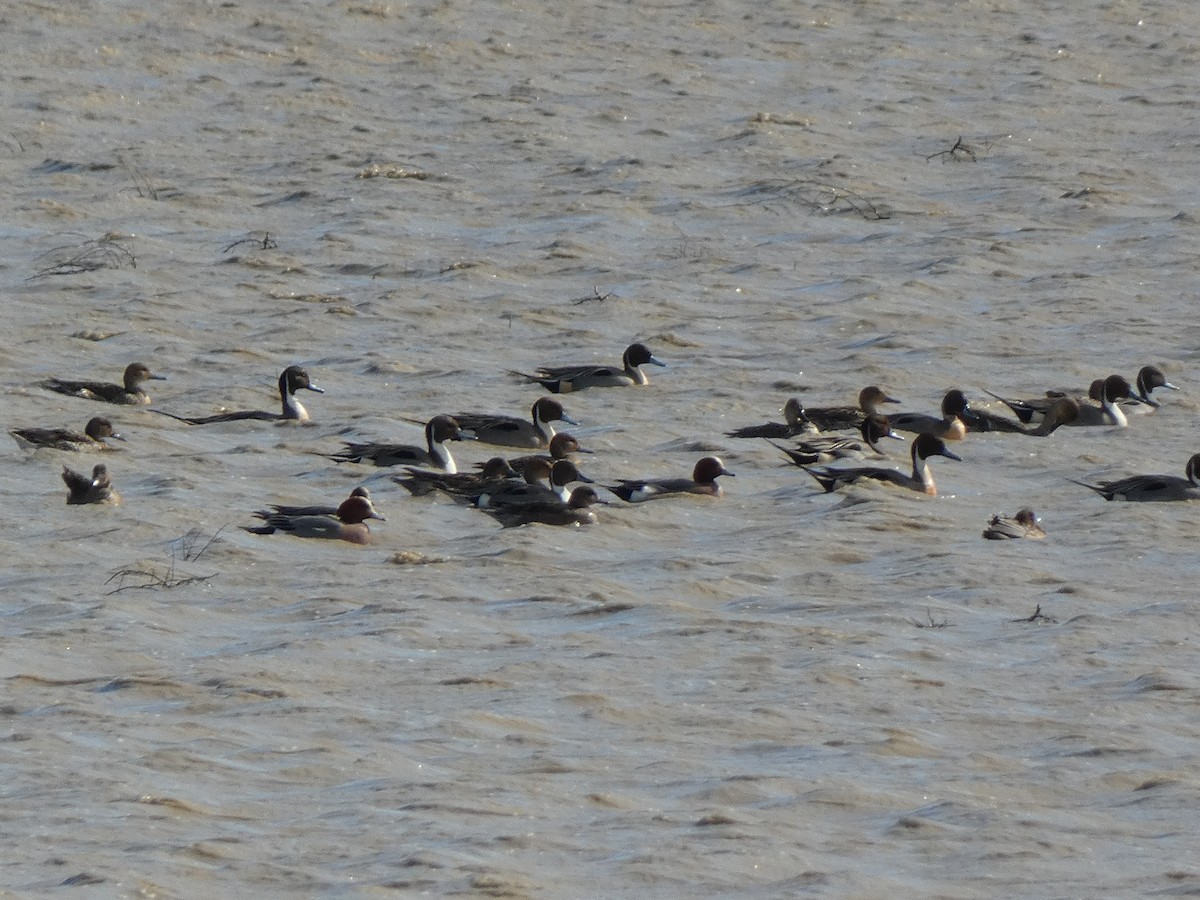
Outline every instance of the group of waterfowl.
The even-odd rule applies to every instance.
[[[765,438],[829,493],[854,482],[875,481],[935,496],[936,487],[928,462],[933,457],[961,460],[945,443],[962,440],[969,431],[999,431],[1045,437],[1063,425],[1127,425],[1134,408],[1151,412],[1160,405],[1151,395],[1156,388],[1177,389],[1152,365],[1139,371],[1136,390],[1119,374],[1095,381],[1086,396],[1052,390],[1037,398],[1018,400],[992,395],[1012,412],[1012,417],[972,408],[962,390],[950,390],[943,399],[940,415],[901,412],[884,415],[882,407],[899,403],[876,385],[862,389],[856,406],[805,408],[798,398],[789,399],[783,409],[785,421],[728,430],[730,438]],[[554,423],[578,424],[556,398],[542,396],[532,404],[529,418],[479,413],[437,414],[425,422],[425,446],[376,442],[346,442],[341,450],[328,454],[334,462],[405,468],[394,480],[415,495],[439,492],[481,509],[506,526],[529,524],[576,525],[597,521],[593,506],[605,502],[573,460],[574,453],[591,453],[573,436],[555,431]],[[245,527],[249,532],[370,542],[369,519],[383,520],[365,487],[358,487],[338,506],[276,506],[254,513],[264,524]],[[620,366],[548,366],[516,375],[557,395],[598,387],[640,386],[649,383],[640,365],[665,365],[642,343],[627,347]],[[622,479],[605,486],[616,498],[633,503],[679,494],[722,495],[718,477],[733,476],[718,457],[708,456],[697,461],[690,478]],[[1184,477],[1142,475],[1085,486],[1111,500],[1183,500],[1200,498],[1200,456],[1189,459]],[[290,365],[279,377],[280,412],[250,410],[191,417],[162,413],[192,426],[243,420],[305,422],[310,415],[295,396],[298,389],[322,393],[302,367]],[[54,392],[116,404],[149,404],[143,382],[161,378],[140,362],[127,366],[122,385],[58,379],[40,383]],[[83,433],[51,428],[21,428],[11,432],[21,446],[72,451],[113,449],[107,439],[125,440],[105,417],[94,417]],[[103,463],[89,477],[63,467],[70,505],[119,501]],[[465,440],[542,452],[511,458],[493,456],[470,472],[461,472],[447,444]],[[876,465],[836,465],[842,461],[882,458],[879,441],[913,432],[910,473]],[[983,534],[990,539],[1045,536],[1032,509],[1023,509],[1014,517],[995,516]],[[825,433],[854,430],[858,436]]]

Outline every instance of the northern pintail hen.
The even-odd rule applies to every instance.
[[[542,397],[534,403],[531,409],[531,420],[525,420],[510,416],[473,413],[459,413],[454,417],[464,429],[473,433],[479,441],[494,445],[540,449],[548,446],[555,433],[552,422],[561,421],[576,425],[580,424],[565,412],[561,404],[552,398]]]
[[[384,519],[375,509],[369,497],[353,494],[338,507],[337,516],[317,515],[290,516],[261,510],[255,516],[266,521],[262,526],[241,526],[251,533],[268,535],[278,531],[300,537],[341,540],[364,545],[370,542],[370,529],[366,523],[368,519]]]
[[[796,465],[803,466],[830,462],[840,459],[864,459],[868,449],[878,457],[885,456],[876,443],[883,438],[904,439],[891,428],[888,416],[873,415],[864,419],[861,428],[862,442],[849,437],[819,436],[797,443],[794,448],[771,443],[780,450]]]
[[[457,465],[446,445],[446,441],[473,440],[473,435],[465,432],[453,417],[446,415],[438,415],[429,420],[425,425],[426,447],[376,442],[370,443],[345,443],[345,449],[331,456],[335,461],[368,463],[381,467],[390,467],[404,464],[435,467],[446,474],[457,474]]]
[[[623,500],[633,503],[645,501],[678,494],[696,494],[717,497],[722,496],[723,490],[716,480],[720,476],[734,477],[734,473],[726,469],[718,457],[704,457],[695,464],[691,478],[676,478],[653,480],[619,480],[618,484],[606,487]]]
[[[1079,405],[1071,398],[1061,397],[1052,402],[1037,425],[1028,425],[996,414],[988,410],[971,408],[968,413],[969,426],[979,431],[988,431],[1023,434],[1038,437],[1050,435],[1061,426],[1072,423],[1079,415]]]
[[[929,414],[906,412],[889,414],[887,418],[893,430],[919,434],[929,433],[946,440],[961,440],[965,438],[968,430],[964,419],[970,412],[967,398],[961,390],[953,389],[946,394],[941,405],[941,418]]]
[[[1184,478],[1170,475],[1137,475],[1113,481],[1102,481],[1094,485],[1072,479],[1075,483],[1093,490],[1109,501],[1117,500],[1130,501],[1184,501],[1200,499],[1200,483],[1196,480],[1200,471],[1200,454],[1195,454],[1187,461]]]
[[[98,503],[120,503],[120,496],[112,487],[111,478],[105,465],[99,464],[94,467],[90,477],[64,466],[62,474],[62,478],[68,489],[68,496],[66,501],[67,505],[78,505]]]
[[[527,455],[508,459],[507,463],[515,472],[519,476],[523,474],[526,465],[533,459],[540,459],[548,461],[551,465],[561,459],[568,459],[574,453],[592,454],[592,450],[582,447],[575,437],[565,432],[555,433],[549,442],[548,454]],[[489,463],[480,463],[476,465],[481,468]]]
[[[596,514],[590,507],[596,504],[604,504],[593,487],[585,485],[573,489],[566,503],[531,503],[523,505],[494,508],[485,510],[505,527],[512,527],[536,523],[557,526],[564,526],[594,524],[597,520]]]
[[[531,462],[527,468],[526,482],[510,481],[483,491],[474,497],[474,504],[481,509],[523,506],[533,504],[554,504],[565,505],[570,496],[569,485],[577,481],[590,484],[595,482],[580,472],[574,462],[567,460],[557,460],[550,468],[548,478],[543,477],[544,471],[537,462]]]
[[[291,517],[308,516],[336,516],[340,507],[332,505],[309,505],[305,506],[289,505],[272,505],[269,512],[263,514],[268,515],[274,514]],[[362,497],[370,503],[371,499],[369,490],[364,486],[358,486],[352,490],[350,497]]]
[[[309,413],[296,397],[296,391],[303,389],[324,394],[324,390],[313,383],[308,373],[303,367],[294,365],[285,369],[281,374],[278,381],[278,389],[281,401],[281,413],[259,410],[236,411],[197,417],[186,417],[160,411],[163,414],[180,421],[195,425],[202,425],[222,422],[248,420],[273,421],[308,422],[310,418]]]
[[[407,476],[394,476],[393,481],[404,487],[416,497],[438,490],[453,496],[467,498],[476,496],[509,480],[521,477],[503,456],[496,456],[481,464],[481,469],[475,472],[450,474],[445,471],[406,467]]]
[[[655,358],[647,346],[641,343],[634,343],[624,351],[621,367],[599,365],[541,366],[534,374],[514,373],[534,383],[538,383],[553,393],[568,393],[592,387],[606,387],[639,386],[648,384],[649,380],[639,367],[648,364],[665,367],[666,364]]]
[[[859,403],[858,407],[844,406],[806,409],[806,415],[821,431],[854,429],[859,427],[866,416],[880,414],[878,408],[881,404],[900,402],[885,393],[880,387],[872,385],[861,390],[858,397]]]
[[[153,374],[145,363],[136,362],[128,365],[124,371],[123,384],[119,385],[110,383],[52,378],[41,382],[42,386],[58,393],[104,402],[119,404],[140,405],[150,404],[152,398],[140,387],[146,380],[165,380],[165,376]]]
[[[785,419],[784,423],[770,422],[755,426],[748,426],[725,432],[728,438],[762,438],[785,439],[805,434],[819,434],[819,429],[808,417],[799,397],[789,398],[781,410]]]
[[[1097,406],[1089,403],[1077,403],[1077,416],[1067,424],[1089,426],[1104,425],[1126,427],[1129,423],[1118,401],[1125,400],[1139,404],[1146,402],[1134,393],[1129,383],[1122,375],[1114,374],[1105,378],[1101,384],[1094,384],[1092,390],[1101,405]],[[1062,397],[1047,397],[1018,400],[1007,399],[997,394],[986,392],[1009,407],[1022,423],[1036,423]]]
[[[1010,517],[998,515],[993,516],[982,535],[985,539],[994,540],[1017,539],[1025,538],[1030,539],[1041,539],[1045,537],[1046,532],[1042,529],[1039,518],[1031,508],[1026,507],[1019,510],[1014,517]]]
[[[15,429],[10,432],[20,447],[28,449],[48,448],[66,451],[104,451],[117,449],[105,442],[107,438],[125,441],[124,437],[116,432],[108,419],[101,417],[94,417],[87,422],[83,433],[65,429],[33,428]]]
[[[930,434],[920,434],[912,443],[911,451],[912,461],[912,475],[907,475],[897,470],[878,467],[816,468],[802,467],[814,477],[826,492],[831,492],[843,486],[865,479],[881,481],[936,497],[937,491],[927,460],[934,456],[941,456],[961,462],[961,458],[948,449],[942,439]]]

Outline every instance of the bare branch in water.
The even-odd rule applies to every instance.
[[[1033,614],[1027,617],[1023,617],[1011,620],[1012,622],[1027,623],[1032,623],[1040,621],[1052,624],[1056,624],[1056,620],[1051,617],[1047,616],[1042,613],[1040,604],[1038,604]]]
[[[942,628],[951,627],[947,618],[940,621],[935,621],[927,608],[927,621],[923,622],[918,620],[910,619],[910,624],[918,628]]]
[[[756,182],[742,192],[743,196],[765,195],[769,198],[804,204],[820,212],[832,213],[849,210],[870,221],[890,219],[890,212],[874,202],[851,190],[823,181],[805,178],[793,179],[767,179]]]
[[[960,135],[953,145],[948,149],[936,152],[925,157],[926,161],[941,157],[943,163],[947,161],[968,161],[975,162],[977,158],[975,149],[964,142]]]
[[[593,286],[593,295],[576,298],[571,301],[572,305],[581,305],[588,302],[602,302],[610,299],[616,296],[611,292],[601,294],[597,287]]]
[[[257,237],[247,237],[236,241],[224,247],[221,252],[227,253],[234,248],[242,244],[255,244],[257,249],[262,250],[276,249],[277,245],[268,232],[263,232],[261,238]]]
[[[58,247],[44,253],[39,259],[48,260],[52,262],[25,280],[57,275],[71,275],[104,269],[136,268],[136,259],[131,251],[117,242],[116,238],[106,237],[88,241],[81,245]]]

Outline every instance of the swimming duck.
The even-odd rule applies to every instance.
[[[310,505],[306,506],[286,505],[272,505],[270,512],[263,514],[268,516],[272,514],[291,517],[308,516],[336,516],[340,507],[331,505]],[[371,499],[369,490],[364,486],[360,486],[353,489],[350,496],[364,498],[370,503]]]
[[[582,474],[571,460],[557,460],[550,468],[548,478],[544,476],[544,471],[535,460],[526,467],[526,482],[509,481],[482,491],[474,497],[474,504],[481,509],[522,506],[533,504],[565,504],[570,497],[569,485],[574,482],[594,483],[592,479]]]
[[[282,409],[280,413],[258,410],[230,412],[198,417],[184,417],[158,410],[158,412],[180,421],[195,425],[202,425],[222,422],[248,420],[309,422],[311,416],[295,396],[297,390],[304,389],[324,394],[323,389],[315,385],[304,368],[293,365],[285,369],[279,377],[278,386]]]
[[[899,401],[887,395],[880,387],[872,385],[865,388],[859,393],[859,407],[848,406],[806,409],[806,415],[821,431],[834,430],[846,430],[858,428],[866,416],[879,414],[878,405],[885,403],[898,403]]]
[[[864,443],[876,456],[883,457],[883,453],[877,445],[877,441],[885,437],[897,439],[903,439],[891,429],[889,418],[877,414],[865,418],[861,427],[862,443],[852,438],[833,436],[820,436],[803,441],[791,448],[770,442],[781,451],[795,464],[801,466],[831,462],[838,459],[860,459],[865,457]]]
[[[560,403],[552,398],[542,397],[533,404],[531,411],[531,421],[509,416],[472,413],[461,413],[454,415],[462,428],[472,432],[479,441],[493,445],[535,448],[546,448],[555,434],[551,422],[560,421],[578,425],[577,421],[567,415]]]
[[[33,428],[15,429],[10,432],[20,447],[28,449],[48,448],[69,451],[101,451],[117,449],[106,443],[105,439],[109,438],[124,441],[124,437],[115,432],[110,421],[102,417],[94,417],[86,424],[84,433],[63,429]]]
[[[457,474],[457,465],[445,444],[446,441],[471,440],[473,436],[464,432],[453,417],[446,415],[438,415],[429,420],[425,425],[426,448],[412,445],[381,443],[345,443],[345,449],[330,456],[334,460],[340,462],[365,462],[381,467],[388,467],[405,464],[435,467],[448,474]]]
[[[665,367],[664,363],[654,357],[648,347],[641,343],[634,343],[624,351],[621,368],[602,365],[543,366],[538,368],[535,374],[515,373],[531,382],[538,383],[553,393],[568,393],[591,387],[639,386],[648,384],[649,380],[638,366],[649,364]]]
[[[1090,426],[1103,425],[1126,427],[1129,422],[1117,401],[1124,400],[1139,404],[1146,402],[1134,394],[1128,380],[1117,374],[1112,374],[1102,381],[1093,383],[1091,393],[1102,405],[1098,406],[1088,403],[1077,403],[1077,416],[1066,424]],[[988,391],[986,392],[1009,407],[1022,423],[1036,422],[1059,399],[1065,399],[1059,396],[1036,398],[1025,400],[1010,400]]]
[[[734,473],[727,470],[720,459],[716,457],[704,457],[695,464],[691,478],[681,478],[650,480],[620,480],[618,484],[606,487],[620,498],[628,502],[635,503],[682,493],[705,495],[715,497],[722,496],[723,490],[716,480],[720,475],[734,477]]]
[[[94,467],[90,477],[72,470],[64,465],[62,478],[69,491],[66,503],[70,505],[77,505],[108,502],[119,503],[121,498],[112,487],[110,476],[105,465],[99,464]]]
[[[831,492],[838,488],[865,478],[882,481],[936,497],[936,486],[927,462],[928,458],[937,455],[961,462],[961,458],[947,449],[942,439],[930,434],[920,434],[912,443],[911,451],[913,468],[910,476],[897,470],[877,467],[827,468],[802,467],[816,479],[826,492]]]
[[[968,432],[964,419],[970,412],[967,399],[961,390],[955,389],[948,392],[943,399],[941,406],[942,417],[919,413],[890,413],[887,418],[893,430],[917,433],[930,433],[945,440],[963,440]]]
[[[810,421],[798,397],[789,398],[782,410],[785,419],[783,423],[770,422],[761,425],[742,427],[725,433],[728,438],[767,438],[784,439],[803,434],[819,434],[819,430],[815,424]]]
[[[474,497],[511,479],[517,479],[519,475],[504,457],[496,456],[483,463],[479,472],[449,474],[445,471],[406,467],[407,476],[394,476],[393,480],[416,496],[424,495],[436,490],[459,497]]]
[[[1133,404],[1126,410],[1127,414],[1141,415],[1152,413],[1162,405],[1153,399],[1151,395],[1156,388],[1163,388],[1171,390],[1179,390],[1179,388],[1167,381],[1161,370],[1154,366],[1149,365],[1141,368],[1136,378],[1137,396],[1142,402]]]
[[[549,443],[548,455],[543,454],[522,456],[508,459],[507,464],[520,476],[528,462],[535,458],[549,461],[552,465],[557,460],[569,458],[572,453],[582,453],[589,454],[594,451],[582,447],[577,439],[568,433],[561,432],[555,434]],[[477,467],[483,468],[489,463],[478,463]]]
[[[1196,480],[1200,471],[1200,454],[1194,454],[1185,465],[1185,478],[1169,475],[1137,475],[1113,481],[1102,481],[1095,485],[1072,479],[1075,483],[1093,490],[1109,501],[1117,500],[1132,501],[1182,501],[1200,499],[1200,483]]]
[[[990,521],[987,528],[983,531],[982,536],[990,540],[1017,539],[1021,538],[1036,539],[1044,539],[1046,532],[1040,527],[1040,520],[1030,508],[1026,507],[1018,511],[1014,517],[995,515]]]
[[[605,504],[592,487],[585,485],[574,489],[566,503],[533,503],[512,507],[491,508],[486,511],[506,527],[513,527],[527,524],[536,523],[559,526],[594,524],[597,520],[595,513],[590,507],[595,504]]]
[[[969,427],[977,430],[1023,434],[1030,436],[1047,436],[1061,426],[1072,423],[1079,415],[1079,406],[1072,398],[1060,397],[1051,402],[1038,425],[1028,425],[985,410],[972,408],[968,412]]]
[[[255,512],[256,517],[266,520],[262,526],[242,526],[246,531],[257,534],[269,535],[279,531],[301,537],[341,540],[362,545],[370,543],[370,529],[366,523],[368,519],[384,519],[375,510],[369,498],[353,494],[338,507],[337,516],[315,515],[292,516],[263,511]]]
[[[81,381],[52,378],[41,382],[42,386],[58,393],[104,402],[119,404],[142,405],[151,403],[151,397],[141,389],[141,384],[148,380],[165,380],[165,376],[153,374],[145,363],[135,362],[127,366],[124,372],[123,385],[90,381]]]

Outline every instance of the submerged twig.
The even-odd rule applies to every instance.
[[[1051,617],[1047,616],[1042,613],[1040,604],[1038,604],[1035,609],[1034,613],[1027,617],[1019,617],[1010,621],[1021,623],[1031,623],[1041,621],[1053,624],[1057,621]]]
[[[913,619],[908,620],[914,627],[921,628],[942,628],[951,627],[947,618],[937,622],[932,617],[931,613],[927,608],[926,612],[927,616],[927,621],[923,622]]]
[[[822,212],[836,212],[847,208],[868,220],[885,220],[890,218],[890,213],[874,202],[851,190],[818,180],[803,178],[799,179],[767,179],[756,182],[742,193],[749,196],[764,194],[788,201],[802,203]]]
[[[130,589],[169,589],[208,581],[218,574],[197,575],[178,572],[176,568],[176,548],[173,546],[170,561],[164,571],[151,564],[143,564],[114,571],[104,583],[110,584],[116,581],[118,586],[109,591],[109,595]],[[198,529],[193,529],[179,539],[178,544],[185,561],[196,561],[212,546],[225,526],[221,526],[199,549],[195,550],[196,543],[205,535]],[[127,583],[127,579],[140,579],[133,583]]]
[[[593,286],[593,295],[576,298],[571,301],[572,305],[581,305],[588,302],[602,302],[610,299],[616,296],[611,292],[601,294],[597,287]]]
[[[106,237],[95,240],[90,240],[81,245],[57,247],[43,254],[40,258],[51,258],[54,262],[30,276],[26,280],[54,275],[73,275],[103,269],[136,268],[136,259],[131,251],[117,242],[114,238]]]
[[[249,237],[237,240],[224,247],[221,252],[227,253],[234,248],[242,244],[248,243],[255,244],[259,250],[277,249],[277,245],[268,232],[263,232],[262,237]]]
[[[925,157],[926,161],[941,157],[943,162],[947,160],[956,161],[969,160],[973,162],[977,160],[975,149],[964,142],[960,135],[953,145],[948,149],[936,152]]]

